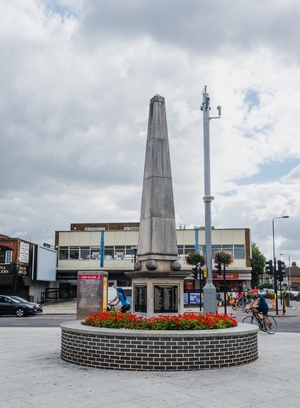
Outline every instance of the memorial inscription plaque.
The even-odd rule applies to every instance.
[[[178,286],[162,286],[154,285],[154,313],[165,313],[167,312],[178,313]]]
[[[135,304],[134,308],[135,312],[139,312],[146,313],[147,311],[147,287],[146,285],[144,286],[135,286]]]

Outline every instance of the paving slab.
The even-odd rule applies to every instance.
[[[259,356],[257,361],[248,365],[227,369],[204,371],[180,372],[136,372],[105,370],[74,365],[61,360],[60,355],[61,328],[4,328],[0,332],[0,353],[2,374],[0,385],[0,408],[15,408],[46,407],[52,408],[107,407],[116,404],[118,408],[139,407],[157,408],[164,407],[180,407],[253,408],[259,405],[268,408],[287,406],[299,408],[300,390],[299,386],[300,366],[299,346],[300,334],[290,333],[277,333],[271,336],[266,333],[258,332]]]

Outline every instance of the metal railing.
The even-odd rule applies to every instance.
[[[53,288],[51,289],[46,289],[46,291],[45,292],[41,292],[41,303],[45,303],[47,301],[71,300],[74,298],[74,290],[71,288],[63,288],[65,289],[57,288]]]

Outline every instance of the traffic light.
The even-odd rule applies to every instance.
[[[221,264],[222,263],[217,262],[219,263],[215,264],[215,268],[217,269],[218,274],[221,274],[222,273]]]
[[[283,280],[284,275],[285,277],[285,272],[286,266],[283,261],[278,260],[278,270],[277,277],[280,282],[284,281]]]
[[[270,261],[266,261],[266,265],[265,272],[267,274],[273,275],[273,265],[272,260],[268,260]]]
[[[192,274],[194,279],[197,279],[198,271],[198,267],[196,264],[196,266],[192,268],[193,272]]]

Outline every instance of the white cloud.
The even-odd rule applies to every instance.
[[[41,242],[54,240],[54,230],[68,229],[70,222],[139,221],[149,101],[157,93],[165,97],[166,101],[177,223],[189,225],[204,225],[202,113],[200,109],[203,87],[207,84],[211,99],[211,116],[217,116],[216,105],[222,105],[222,118],[210,123],[212,194],[216,197],[212,206],[212,222],[215,227],[251,227],[253,241],[269,256],[272,250],[271,221],[274,216],[289,214],[291,219],[279,221],[276,233],[278,253],[289,253],[293,260],[300,262],[297,234],[299,227],[299,150],[298,146],[300,77],[298,41],[299,35],[299,0],[280,0],[242,2],[234,0],[203,3],[193,0],[186,4],[169,0],[162,2],[147,0],[143,2],[117,1],[52,0],[1,1],[0,48],[3,62],[0,67],[0,146],[2,167],[6,171],[1,181],[0,202],[0,233]],[[250,109],[245,100],[250,91],[256,93],[260,103]],[[269,164],[268,182],[263,177],[263,169]],[[272,175],[275,167],[280,164],[281,173]],[[293,161],[294,169],[288,164]]]

